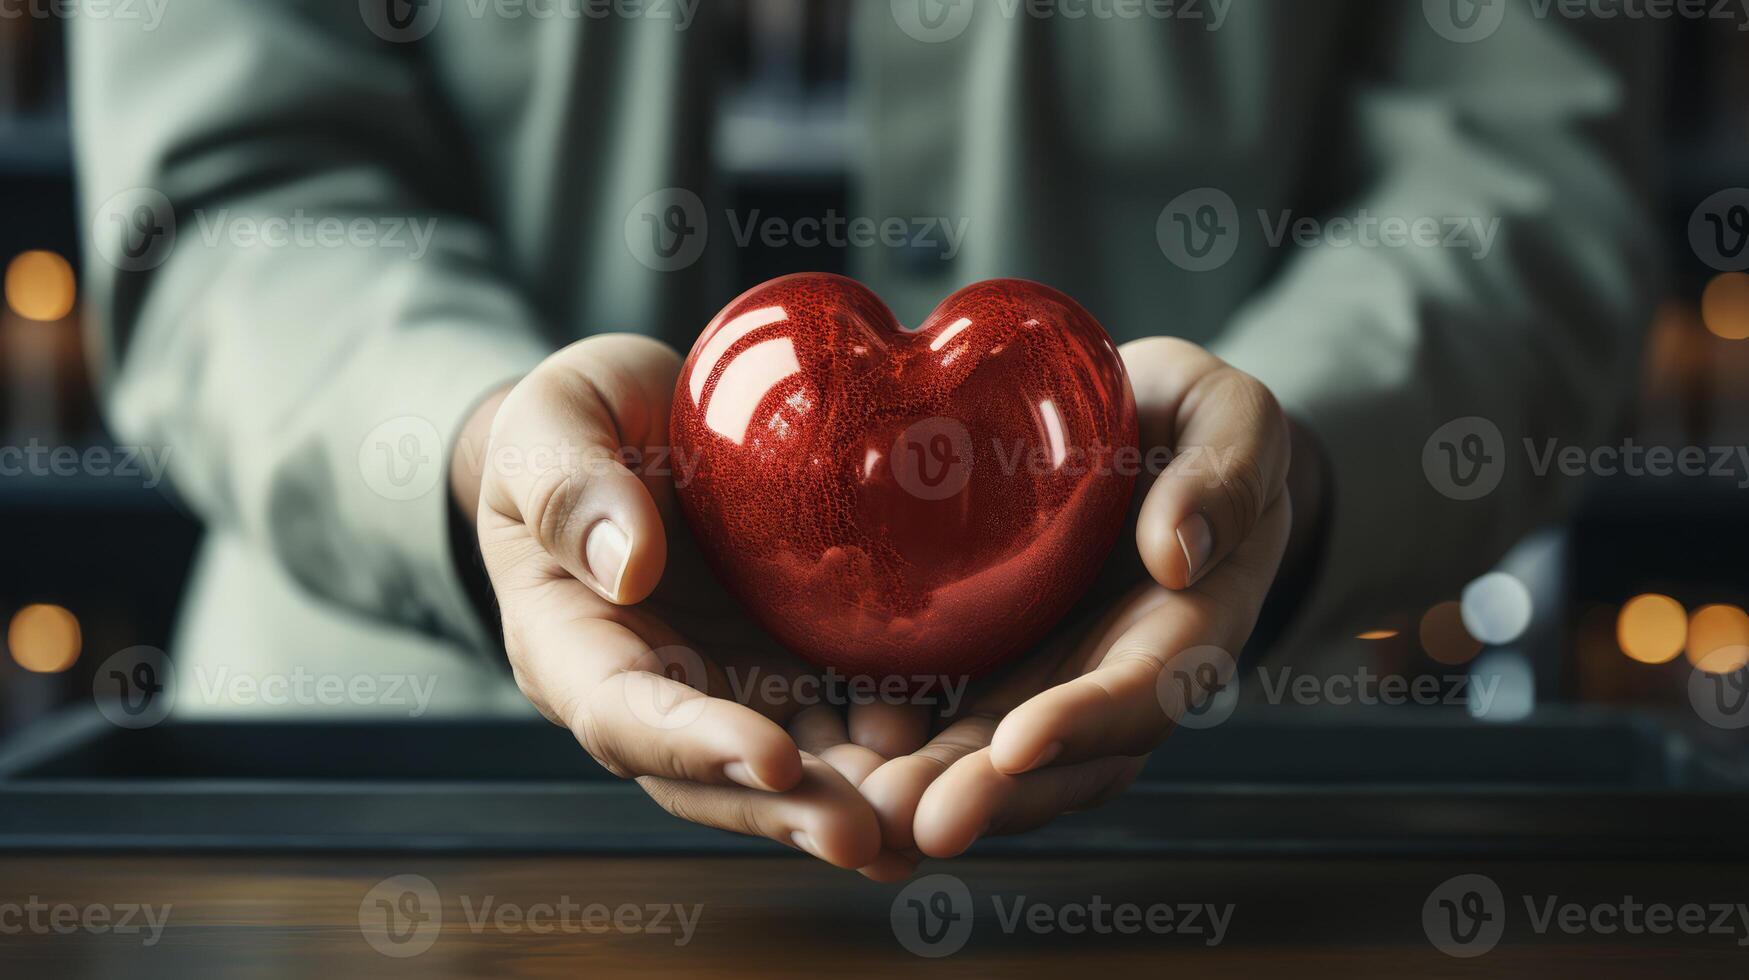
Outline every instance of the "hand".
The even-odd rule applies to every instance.
[[[1290,428],[1273,396],[1262,384],[1188,342],[1159,338],[1130,343],[1121,349],[1136,397],[1142,448],[1169,447],[1175,459],[1155,481],[1138,483],[1135,548],[1121,541],[1092,595],[1120,596],[1071,619],[1037,652],[975,685],[965,708],[918,751],[886,763],[862,782],[861,790],[879,813],[888,851],[946,857],[960,854],[981,836],[1032,829],[1065,812],[1097,806],[1125,790],[1173,725],[1158,692],[1167,660],[1191,647],[1213,645],[1237,659],[1257,620],[1289,540],[1293,512],[1288,487]]]
[[[921,744],[922,723],[872,711],[857,721],[858,745],[837,710],[825,705],[800,706],[792,696],[771,705],[733,700],[729,670],[750,677],[784,676],[789,691],[809,669],[750,621],[705,569],[675,508],[671,460],[667,461],[669,406],[681,359],[664,344],[636,336],[610,335],[587,339],[555,353],[512,389],[485,400],[463,434],[462,445],[485,450],[456,452],[451,487],[463,513],[477,513],[478,542],[502,615],[506,648],[516,683],[546,718],[569,729],[589,754],[615,775],[632,778],[670,813],[708,826],[775,839],[845,868],[862,868],[881,857],[877,817],[852,782],[887,761],[866,744],[904,753]]]

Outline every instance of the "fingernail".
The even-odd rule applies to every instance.
[[[818,858],[820,855],[811,836],[804,831],[794,831],[791,836],[792,842],[800,849]]]
[[[1046,766],[1056,759],[1063,751],[1065,745],[1060,741],[1053,741],[1046,746],[1032,762],[1021,772],[1029,772]]]
[[[742,786],[763,791],[771,791],[771,787],[757,778],[747,764],[741,761],[733,761],[725,764],[723,771],[726,778]]]
[[[1202,514],[1193,514],[1178,527],[1176,534],[1187,563],[1186,587],[1192,586],[1204,572],[1212,552],[1213,542],[1212,526]]]
[[[609,520],[596,522],[586,538],[585,556],[590,571],[609,598],[617,600],[621,583],[630,558],[630,542],[625,533]]]

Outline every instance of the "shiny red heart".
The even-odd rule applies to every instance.
[[[772,280],[745,293],[718,314],[694,345],[677,382],[670,428],[675,455],[693,469],[677,493],[699,546],[722,582],[784,644],[810,661],[857,676],[954,677],[981,673],[1035,644],[1092,582],[1124,523],[1135,480],[1137,427],[1133,397],[1118,351],[1097,321],[1068,296],[1020,279],[969,285],[942,302],[915,333],[903,330],[880,298],[854,280],[828,274],[799,274]]]

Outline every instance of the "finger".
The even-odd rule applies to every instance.
[[[905,880],[914,874],[921,860],[921,853],[913,850],[902,852],[884,851],[870,864],[858,870],[860,874],[876,882],[889,883]]]
[[[852,869],[867,867],[880,856],[880,831],[873,812],[854,787],[823,761],[804,755],[801,778],[792,789],[782,793],[761,793],[736,787],[714,786],[648,776],[638,781],[648,794],[669,813],[692,822],[746,835],[768,838],[804,851],[841,868]]]
[[[830,705],[815,705],[801,711],[792,722],[789,729],[802,751],[813,755],[828,763],[854,786],[860,786],[868,776],[889,760],[864,745],[850,744],[844,715]],[[858,869],[859,874],[878,882],[893,882],[910,878],[922,856],[914,851],[899,852],[883,849],[872,863]]]
[[[799,711],[787,727],[800,750],[819,756],[821,750],[847,743],[848,738],[843,718],[833,707],[823,705],[813,705]]]
[[[644,451],[666,446],[670,399],[679,368],[678,355],[657,341],[626,335],[603,335],[579,342],[552,356],[511,391],[494,420],[489,445],[490,459],[482,489],[482,507],[528,527],[536,540],[565,570],[609,601],[628,604],[645,598],[660,579],[665,560],[666,538],[652,484],[665,494],[660,480],[638,476],[625,464],[637,464]]]
[[[1154,610],[1121,638],[1099,668],[1037,694],[1003,720],[992,739],[992,768],[1007,774],[1021,774],[1054,765],[1067,765],[1110,756],[1137,756],[1153,750],[1174,726],[1159,695],[1159,679],[1172,652],[1195,645],[1195,616],[1170,603]]]
[[[875,700],[867,703],[852,703],[848,709],[848,736],[851,741],[887,759],[912,753],[926,743],[931,722],[931,712],[925,705],[896,703],[882,700]]]
[[[881,766],[887,760],[870,749],[850,742],[843,716],[836,708],[828,705],[813,705],[799,712],[789,725],[789,732],[802,752],[811,754],[828,763],[854,786],[860,785],[867,776]]]
[[[1175,725],[1160,695],[1161,676],[1172,657],[1191,647],[1214,646],[1226,652],[1231,665],[1254,625],[1286,540],[1291,505],[1284,496],[1266,514],[1255,535],[1222,566],[1190,591],[1166,595],[1171,601],[1154,601],[1140,617],[1130,620],[1112,640],[1096,669],[1037,694],[1004,716],[992,739],[992,767],[1003,773],[1020,774],[1051,765],[1065,765],[1108,756],[1136,756],[1152,751]],[[1142,604],[1152,601],[1145,596],[1131,601]]]
[[[975,714],[955,722],[914,753],[890,760],[864,779],[859,788],[879,818],[885,849],[903,852],[915,846],[913,827],[917,806],[929,786],[960,759],[989,745],[997,724],[996,717],[985,714]]]
[[[570,730],[587,751],[608,770],[622,776],[654,775],[705,783],[732,783],[768,791],[787,790],[802,776],[799,752],[782,727],[747,707],[725,699],[713,698],[663,673],[670,665],[626,626],[577,612],[598,600],[573,582],[555,582],[546,596],[505,592],[506,622],[518,624],[506,637],[520,687],[541,712]]]
[[[991,765],[989,751],[978,751],[963,758],[930,785],[917,806],[914,832],[918,848],[927,856],[942,858],[960,855],[982,836],[1020,832],[1042,826],[1064,813],[1101,805],[1127,788],[1143,765],[1144,759],[1108,758],[1016,776],[1001,773]]]
[[[1156,338],[1124,346],[1122,353],[1136,388],[1145,445],[1170,445],[1175,458],[1148,490],[1137,521],[1137,550],[1155,580],[1170,589],[1184,589],[1196,583],[1244,541],[1269,507],[1283,494],[1290,458],[1288,426],[1276,399],[1261,382],[1227,365],[1191,344]]]

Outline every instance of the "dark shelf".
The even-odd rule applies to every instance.
[[[1155,753],[1134,788],[1100,810],[1074,814],[1030,835],[978,841],[977,853],[1239,855],[1468,854],[1581,857],[1625,853],[1667,856],[1740,857],[1749,844],[1737,829],[1749,812],[1741,771],[1727,758],[1703,754],[1678,730],[1649,717],[1596,711],[1548,712],[1516,725],[1486,725],[1447,715],[1392,712],[1342,721],[1287,711],[1209,731],[1180,730]],[[568,732],[540,722],[270,724],[176,721],[132,732],[114,728],[87,706],[47,720],[0,751],[0,852],[59,849],[312,851],[775,852],[775,845],[680,822],[660,812],[634,784],[611,778],[577,750]]]
[[[59,114],[0,118],[0,178],[15,177],[72,177],[73,158],[69,123],[65,116]]]

